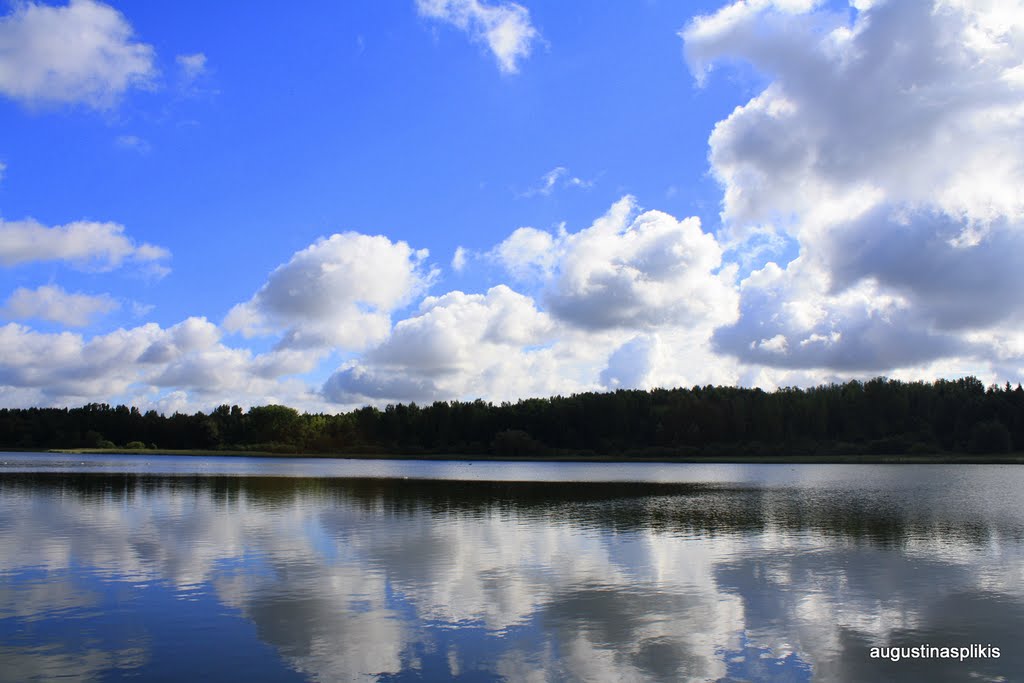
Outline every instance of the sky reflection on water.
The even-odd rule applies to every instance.
[[[684,473],[675,483],[575,482],[274,477],[272,463],[257,463],[249,476],[198,476],[84,471],[0,472],[0,680],[171,680],[201,677],[210,680],[718,681],[1015,680],[1024,675],[1024,659],[1014,645],[1024,629],[1024,509],[1018,501],[1024,470],[1011,467],[768,467],[702,466],[703,483]],[[1001,658],[960,662],[917,660],[895,663],[869,659],[870,646],[1000,645]],[[502,464],[519,472],[505,479],[538,479],[531,466]]]

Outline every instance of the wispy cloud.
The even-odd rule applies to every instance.
[[[135,151],[142,154],[150,152],[152,148],[149,142],[135,135],[129,134],[124,135],[120,135],[115,138],[115,144],[120,148]]]
[[[526,197],[538,195],[549,196],[558,188],[580,188],[584,189],[592,187],[595,181],[590,179],[585,179],[571,174],[565,166],[557,166],[541,176],[540,183],[521,194]]]
[[[181,72],[184,81],[191,82],[195,80],[205,73],[206,69],[207,58],[205,54],[200,53],[177,55],[176,62]]]
[[[519,61],[530,55],[533,43],[540,35],[531,23],[528,10],[519,4],[508,2],[495,5],[484,4],[478,0],[416,0],[417,9],[422,16],[451,24],[468,34],[472,40],[486,44],[497,60],[500,70],[506,73],[517,73]]]

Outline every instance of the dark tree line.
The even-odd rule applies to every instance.
[[[270,405],[248,409],[223,405],[209,413],[161,415],[121,405],[89,404],[79,408],[0,409],[0,449],[102,447],[167,449],[254,450],[288,453],[354,453],[435,454],[671,456],[721,455],[1001,453],[1024,450],[1024,388],[985,386],[976,378],[969,378],[909,383],[882,378],[802,389],[788,388],[775,391],[714,386],[578,394],[495,405],[484,401],[388,405],[384,410],[368,406],[343,414],[302,414],[286,406]]]

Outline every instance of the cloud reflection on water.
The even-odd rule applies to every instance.
[[[1024,595],[1019,581],[1024,549],[1024,514],[997,495],[947,506],[915,481],[876,483],[839,491],[820,484],[779,489],[741,486],[460,482],[28,474],[0,478],[0,634],[79,608],[85,627],[98,630],[106,593],[121,591],[129,605],[141,586],[163,586],[183,598],[206,593],[309,680],[412,679],[646,681],[675,680],[852,680],[898,676],[951,680],[1024,671],[1024,659],[1010,647],[1013,634],[1024,632]],[[935,644],[1002,643],[1000,660],[886,664],[867,659],[869,646]],[[82,681],[119,667],[147,667],[147,656],[136,649],[107,650],[56,640],[45,656],[77,659]],[[25,675],[41,654],[26,647],[0,652]],[[78,574],[86,571],[99,580],[86,589]],[[196,615],[162,614],[167,619],[193,619]]]

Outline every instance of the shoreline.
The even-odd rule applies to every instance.
[[[480,461],[539,463],[564,462],[601,463],[720,464],[988,464],[1024,464],[1024,453],[976,455],[969,454],[899,455],[850,455],[714,456],[644,457],[574,455],[531,456],[512,456],[456,454],[312,453],[277,453],[265,451],[223,451],[195,449],[177,450],[75,448],[15,451],[71,455],[128,455],[214,457],[292,458],[366,460]]]

